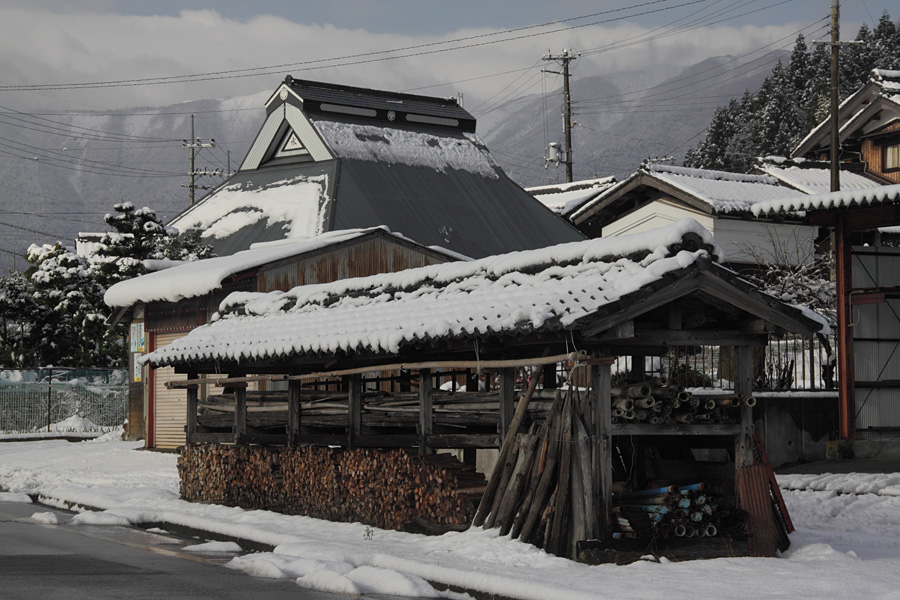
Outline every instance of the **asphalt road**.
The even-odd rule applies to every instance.
[[[146,532],[137,528],[66,525],[72,513],[33,504],[0,502],[0,597],[4,600],[124,600],[233,600],[346,600],[347,596],[322,593],[302,588],[291,580],[274,580],[249,576],[223,567],[222,563],[230,558],[212,555],[200,556],[180,551],[185,546],[199,541]],[[49,525],[36,522],[31,515],[45,512],[57,513],[60,525]]]

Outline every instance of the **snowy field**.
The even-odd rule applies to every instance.
[[[678,563],[641,561],[627,566],[587,566],[547,555],[534,547],[480,529],[431,537],[375,529],[359,524],[334,523],[303,517],[179,501],[175,455],[138,451],[142,444],[102,439],[88,442],[38,441],[0,443],[0,501],[31,501],[24,493],[39,493],[47,504],[92,506],[103,512],[84,512],[71,519],[75,523],[125,525],[147,522],[168,522],[277,546],[273,553],[241,554],[233,543],[215,543],[199,550],[237,552],[228,566],[259,577],[290,578],[307,587],[350,594],[373,593],[426,597],[461,597],[437,593],[426,580],[523,599],[556,600],[611,598],[661,599],[698,598],[868,598],[900,600],[900,474],[788,475],[778,477],[797,531],[791,536],[792,548],[778,559],[732,558]],[[35,505],[35,519],[49,522],[48,513]]]

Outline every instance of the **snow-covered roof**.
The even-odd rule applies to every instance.
[[[308,176],[285,173],[285,177],[263,186],[257,186],[250,182],[229,183],[215,191],[215,202],[200,202],[188,209],[169,224],[183,232],[193,228],[201,228],[204,241],[226,238],[247,227],[259,223],[268,228],[279,225],[284,229],[283,238],[310,237],[322,234],[327,210],[327,175]]]
[[[715,213],[723,214],[748,211],[756,203],[772,199],[804,195],[800,192],[781,187],[777,179],[768,175],[750,175],[711,170],[689,168],[658,164],[651,164],[644,168],[655,178],[677,188],[710,206]]]
[[[313,124],[326,141],[336,157],[413,167],[425,167],[443,173],[451,169],[469,172],[483,177],[497,178],[499,166],[475,134],[468,132],[441,133],[418,131],[367,124],[348,123],[311,117]]]
[[[879,103],[888,102],[887,106],[900,109],[900,71],[880,69],[873,69],[867,82],[860,88],[840,103],[839,108],[839,136],[842,141],[849,135],[858,128],[864,115],[869,114],[874,117],[878,110]],[[802,156],[814,149],[818,143],[830,144],[829,133],[830,129],[829,122],[831,117],[826,117],[801,140],[794,151],[794,156]]]
[[[249,249],[232,255],[179,263],[175,266],[120,282],[110,287],[103,298],[108,306],[125,307],[141,302],[165,301],[176,302],[182,299],[201,296],[220,288],[224,280],[233,275],[276,261],[309,253],[359,238],[376,231],[383,231],[389,235],[407,241],[412,241],[400,235],[391,233],[385,227],[377,228],[334,231],[313,238],[291,238],[275,242],[255,244]]]
[[[777,179],[784,185],[807,194],[830,193],[831,175],[830,168],[818,162],[806,161],[799,159],[792,161],[783,157],[767,157],[763,161],[757,164],[756,168]],[[884,185],[855,172],[842,170],[840,174],[841,189],[846,191],[868,189]]]
[[[224,315],[212,324],[195,329],[187,336],[145,357],[146,361],[156,365],[195,360],[249,360],[304,355],[365,352],[394,354],[406,345],[429,340],[517,334],[541,329],[550,331],[569,328],[606,305],[664,277],[668,273],[691,266],[701,257],[720,254],[709,232],[693,219],[685,219],[671,226],[643,234],[565,244],[538,250],[516,252],[464,263],[450,263],[318,285],[301,286],[285,293],[233,293],[219,306]],[[676,248],[687,234],[699,235],[700,247],[692,251]]]
[[[802,211],[835,209],[876,204],[900,203],[900,185],[890,185],[866,189],[840,191],[831,193],[785,198],[758,203],[752,207],[751,211],[756,216],[779,213],[794,213]]]
[[[526,188],[528,192],[546,206],[561,216],[565,217],[572,213],[589,201],[615,184],[617,179],[613,176],[608,177],[560,184],[538,186]]]

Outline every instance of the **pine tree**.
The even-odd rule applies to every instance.
[[[21,367],[57,366],[80,367],[123,367],[128,357],[124,345],[125,326],[109,327],[107,321],[111,311],[103,301],[104,292],[114,283],[145,273],[147,269],[144,261],[156,259],[191,260],[212,256],[211,248],[201,242],[198,230],[178,236],[176,230],[166,228],[150,208],[135,209],[129,202],[115,205],[115,213],[106,215],[105,220],[115,230],[102,236],[99,251],[88,257],[80,256],[60,243],[40,246],[32,245],[25,256],[33,265],[23,274],[11,274],[0,281],[0,365]]]
[[[747,172],[753,168],[756,156],[788,155],[804,136],[827,117],[830,109],[830,47],[816,44],[811,51],[802,36],[798,36],[787,67],[780,60],[755,94],[747,91],[738,103],[734,100],[716,110],[708,127],[706,139],[686,153],[684,164],[691,167]],[[900,69],[900,29],[885,11],[874,30],[863,25],[857,35],[858,44],[845,46],[841,52],[840,93],[843,100],[866,83],[873,68]]]

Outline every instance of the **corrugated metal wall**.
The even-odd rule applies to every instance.
[[[176,374],[171,366],[155,369],[154,375],[153,390],[153,447],[164,449],[173,449],[185,443],[186,403],[187,398],[185,390],[168,390],[165,386],[166,382],[178,379],[183,379],[184,375]],[[154,348],[159,348],[169,344],[188,333],[181,333],[156,334]]]
[[[884,302],[868,304],[854,304],[853,309],[854,365],[855,371],[855,393],[857,408],[857,434],[860,439],[900,438],[900,299],[888,299]],[[853,277],[853,289],[874,289],[900,286],[900,249],[875,247],[854,248],[852,273]]]

